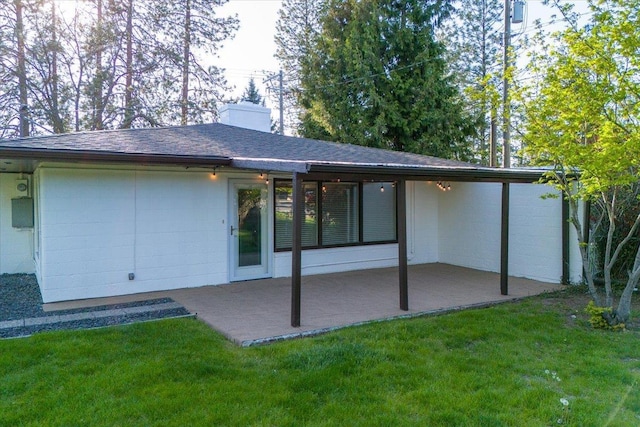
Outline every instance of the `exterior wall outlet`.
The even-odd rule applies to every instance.
[[[130,280],[134,280],[135,278],[135,274],[133,273],[129,273],[128,275],[128,279]]]

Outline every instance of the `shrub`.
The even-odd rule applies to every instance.
[[[620,323],[612,325],[609,321],[609,319],[614,319],[612,307],[602,307],[596,306],[592,299],[585,308],[585,312],[591,316],[589,322],[594,329],[615,330],[613,331],[621,330],[625,330],[625,323]]]

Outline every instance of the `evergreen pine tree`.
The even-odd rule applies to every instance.
[[[322,31],[302,62],[301,83],[301,101],[305,110],[301,131],[304,136],[326,138],[337,141],[464,160],[469,159],[470,151],[467,137],[475,131],[474,123],[463,111],[459,93],[448,74],[444,57],[444,46],[434,38],[435,29],[451,10],[448,2],[436,0],[409,0],[401,2],[390,0],[375,0],[364,2],[353,0],[330,0],[322,20]]]
[[[243,94],[240,101],[246,101],[258,105],[264,106],[265,104],[263,97],[260,94],[255,84],[253,76],[249,81],[248,85]]]

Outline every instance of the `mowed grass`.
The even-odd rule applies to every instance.
[[[595,331],[588,326],[585,317],[565,303],[566,294],[555,297],[535,298],[521,302],[439,316],[394,321],[349,328],[322,336],[279,343],[255,348],[238,348],[200,322],[192,319],[171,320],[89,331],[45,333],[28,338],[0,341],[0,425],[57,426],[252,426],[405,426],[538,426],[561,425],[588,426],[640,426],[640,334],[637,330],[618,333]]]

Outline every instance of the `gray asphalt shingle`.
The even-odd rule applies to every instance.
[[[461,180],[503,182],[535,182],[545,173],[544,169],[501,169],[485,167],[469,163],[423,155],[372,148],[352,144],[338,143],[266,133],[217,123],[159,128],[127,129],[85,132],[6,140],[0,140],[0,159],[27,159],[33,162],[41,161],[122,162],[134,164],[165,164],[213,168],[224,166],[270,172],[331,173],[390,174],[426,179]],[[20,171],[30,169],[24,166]]]
[[[356,145],[337,143],[279,135],[215,123],[186,126],[85,132],[0,141],[0,149],[17,148],[39,150],[59,150],[84,151],[88,152],[158,155],[224,157],[231,159],[247,159],[321,163],[325,162],[359,164],[394,164],[451,167],[468,167],[472,165],[466,163],[420,155],[365,147]]]

